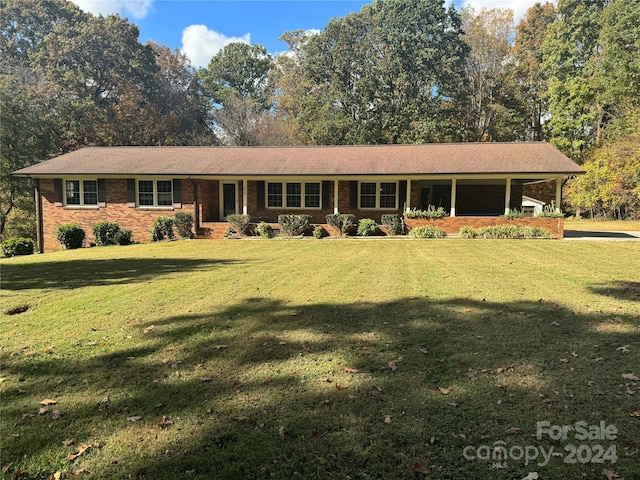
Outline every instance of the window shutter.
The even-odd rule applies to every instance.
[[[100,179],[100,177],[97,181],[98,195],[98,206],[101,207],[106,207],[106,180],[104,179]]]
[[[182,208],[182,199],[181,184],[181,180],[179,179],[173,179],[173,207],[176,208]]]
[[[350,181],[349,190],[349,199],[350,209],[356,210],[358,206],[358,182],[356,181]]]
[[[324,209],[328,209],[330,208],[331,198],[331,186],[332,182],[330,181],[322,181],[322,208]]]
[[[62,179],[60,178],[55,178],[54,181],[54,198],[55,206],[63,206],[63,196]]]
[[[127,179],[127,206],[133,208],[135,208],[136,204],[136,196],[135,179]]]
[[[399,181],[399,192],[397,205],[399,210],[404,210],[404,208],[403,207],[406,201],[407,189],[407,182],[406,180],[403,180]]]
[[[264,208],[265,206],[265,181],[258,181],[257,184],[257,207],[260,208]]]

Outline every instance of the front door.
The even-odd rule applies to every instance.
[[[234,181],[233,183],[222,183],[222,199],[221,203],[222,213],[222,218],[226,219],[228,215],[237,214],[237,185]]]

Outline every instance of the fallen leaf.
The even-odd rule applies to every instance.
[[[3,472],[1,473],[6,473],[11,467],[13,464],[13,462],[10,462],[4,465],[3,466],[1,471]]]
[[[622,352],[623,353],[629,353],[629,349],[630,345],[625,345],[620,347],[619,347],[615,350],[618,350]]]
[[[630,411],[630,416],[635,417],[640,417],[640,410],[635,410],[631,412]]]
[[[477,371],[470,368],[469,367],[467,374],[468,378],[471,380],[476,380],[477,378]]]
[[[554,322],[551,323],[552,326],[559,326],[560,324],[554,321]]]
[[[523,480],[537,480],[539,477],[537,472],[530,472],[527,476],[522,479]]]
[[[171,425],[174,423],[173,420],[172,420],[166,416],[162,416],[162,418],[156,424],[162,427]]]
[[[49,409],[45,407],[41,407],[39,410],[38,414],[41,415],[42,415],[48,412],[49,410]]]
[[[162,361],[163,364],[166,364],[170,362],[170,359],[168,358],[163,358]]]
[[[212,379],[209,377],[199,377],[199,381],[204,383],[205,382],[210,382]]]
[[[39,404],[45,406],[53,405],[57,404],[57,400],[45,399],[41,401],[40,400]]]
[[[145,328],[140,332],[143,334],[145,334],[149,332],[155,328],[155,325],[151,325]]]
[[[68,456],[67,458],[69,461],[73,461],[82,455],[88,450],[92,448],[97,448],[101,446],[98,442],[94,442],[94,443],[83,445],[78,448],[77,452]]]
[[[74,441],[73,439],[69,439],[69,438],[62,441],[62,445],[65,447],[69,447],[69,446],[73,445]]]
[[[428,466],[423,463],[419,461],[417,462],[416,462],[412,465],[412,469],[417,472],[421,473],[425,475],[430,475],[431,471]]]
[[[323,383],[330,383],[333,381],[329,378],[323,378],[325,377],[319,379],[319,381]]]
[[[454,387],[450,386],[446,388],[438,387],[438,391],[439,390],[441,394],[446,395],[447,395],[454,389],[452,388]]]
[[[384,419],[384,423],[386,424],[390,424],[391,422],[391,417],[390,415],[386,415]]]
[[[558,360],[563,363],[568,363],[569,360],[566,358],[562,358]]]
[[[627,374],[622,374],[623,379],[634,381],[640,381],[640,377],[639,377],[632,373],[625,373]]]
[[[49,477],[49,480],[60,480],[61,478],[61,472],[59,471],[57,471]]]
[[[391,361],[388,363],[388,367],[393,371],[395,371],[397,368],[397,364],[403,361],[403,357],[401,356],[396,359]]]
[[[286,436],[286,428],[283,426],[281,426],[278,431],[278,434],[281,439],[284,440]]]
[[[620,478],[618,474],[615,472],[607,469],[603,469],[602,472],[603,475],[609,480],[617,479]]]
[[[504,372],[504,369],[502,368],[497,368],[496,371],[497,374],[500,374]]]
[[[349,385],[343,385],[336,383],[335,386],[336,389],[339,390],[345,389],[349,388]]]
[[[57,420],[61,418],[65,413],[65,412],[58,410],[54,410],[53,413],[52,418],[53,420]]]
[[[142,419],[144,417],[140,416],[132,416],[127,418],[127,420],[130,422],[136,422]]]
[[[354,374],[359,373],[359,370],[354,368],[346,367],[345,368],[345,372],[349,373],[353,373]]]
[[[510,435],[515,435],[519,433],[520,433],[520,429],[515,427],[511,427],[505,431],[505,434]]]
[[[454,402],[447,402],[447,405],[454,407],[457,407],[458,405],[458,403]]]
[[[229,347],[229,345],[223,344],[217,344],[219,345],[215,345],[213,348],[217,350],[225,349]]]

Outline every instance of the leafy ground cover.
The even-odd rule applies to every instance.
[[[435,479],[528,479],[640,478],[640,246],[636,243],[485,240],[332,242],[312,240],[191,241],[86,249],[2,260],[1,368],[2,478],[172,479],[176,478]],[[564,439],[553,426],[571,426]],[[549,426],[537,436],[538,422]]]

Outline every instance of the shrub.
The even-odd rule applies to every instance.
[[[152,225],[151,233],[151,237],[152,241],[160,241],[165,239],[171,239],[175,238],[174,231],[173,232],[174,221],[172,217],[157,217],[154,221]]]
[[[413,238],[443,238],[447,235],[444,230],[438,227],[430,225],[424,225],[411,229],[409,235]]]
[[[328,232],[320,225],[316,225],[313,231],[313,234],[314,238],[321,239],[328,235]]]
[[[71,224],[64,224],[57,227],[56,232],[56,239],[67,249],[73,249],[82,248],[86,234],[84,230],[76,222]]]
[[[555,238],[549,231],[540,227],[526,226],[517,224],[513,225],[500,225],[488,226],[475,229],[469,226],[464,226],[460,231],[460,236],[464,238],[476,238],[499,239],[523,239],[544,238],[546,239]]]
[[[466,225],[461,228],[459,232],[460,237],[465,238],[477,238],[478,234],[477,230],[474,228],[470,226]]]
[[[111,222],[105,221],[96,223],[92,228],[92,232],[96,240],[96,244],[99,246],[115,245],[117,243],[115,239],[117,234],[120,230],[118,223]]]
[[[132,244],[132,230],[130,229],[120,229],[116,234],[114,239],[116,244],[121,246],[128,245]]]
[[[403,221],[401,216],[397,214],[383,214],[381,217],[381,222],[385,227],[387,231],[388,235],[401,235],[403,232]]]
[[[341,235],[346,235],[351,227],[355,226],[356,219],[355,215],[351,214],[329,214],[325,216],[327,224],[337,229],[341,232]]]
[[[357,235],[362,236],[372,236],[378,234],[380,230],[377,223],[372,219],[367,218],[359,220],[357,231]]]
[[[551,218],[562,218],[564,217],[564,213],[556,211],[554,202],[551,202],[553,203],[544,206],[542,212],[541,212],[536,216],[538,217]]]
[[[259,236],[267,238],[271,238],[273,235],[273,229],[271,225],[263,221],[256,226],[256,232]]]
[[[404,212],[404,216],[408,218],[436,219],[443,218],[448,215],[446,211],[442,206],[437,208],[433,205],[429,205],[427,210],[415,209],[409,210]]]
[[[5,257],[10,257],[18,255],[29,255],[34,253],[34,241],[30,238],[26,238],[21,237],[17,238],[8,239],[2,242],[2,249]]]
[[[300,215],[282,214],[278,216],[278,221],[285,235],[292,236],[303,235],[308,228],[312,217],[309,215]]]
[[[520,210],[516,209],[510,209],[510,210],[502,216],[505,218],[510,219],[514,219],[523,218],[523,214]]]
[[[247,229],[249,225],[250,219],[250,215],[238,214],[232,214],[227,217],[227,221],[230,225],[233,232],[237,234],[242,236],[246,235]]]
[[[192,239],[194,236],[192,229],[193,227],[193,214],[186,212],[177,212],[174,216],[174,224],[178,233],[181,238],[186,239]]]

